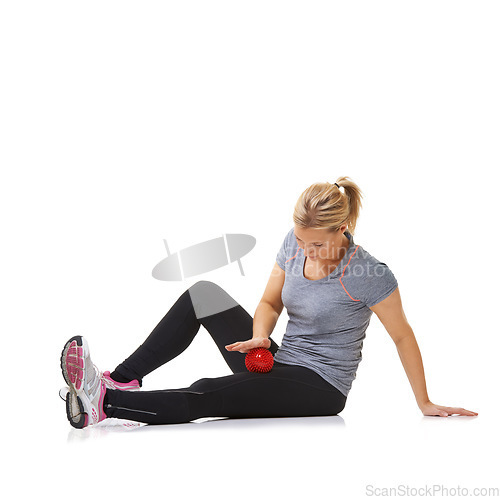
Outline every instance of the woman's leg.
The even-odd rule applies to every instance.
[[[212,337],[225,360],[233,373],[246,372],[245,357],[240,351],[227,351],[224,346],[240,340],[251,339],[253,334],[253,317],[226,292],[219,286],[209,281],[199,281],[183,293],[139,348],[116,368],[111,377],[120,382],[126,382],[136,379],[142,384],[143,377],[165,363],[176,357],[188,347],[193,340],[201,325],[205,327]],[[271,342],[270,352],[274,355],[279,346],[270,338]]]
[[[116,390],[107,390],[104,400],[103,409],[107,416],[154,424],[182,423],[204,417],[252,418],[298,416],[336,415],[344,409],[346,398],[342,393],[313,371],[301,366],[281,364],[276,362],[270,372],[262,374],[245,371],[222,377],[200,379],[187,388],[157,391],[135,392],[127,392]]]

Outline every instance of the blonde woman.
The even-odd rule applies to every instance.
[[[76,428],[83,428],[111,417],[155,424],[183,423],[205,417],[243,418],[336,415],[343,410],[360,362],[363,340],[373,312],[377,315],[396,345],[419,407],[424,415],[447,416],[454,414],[474,416],[478,413],[460,408],[433,404],[427,393],[422,360],[416,339],[403,311],[397,280],[387,265],[368,253],[353,237],[361,206],[362,190],[348,177],[339,177],[335,183],[314,183],[300,195],[293,213],[294,226],[286,234],[267,285],[253,318],[221,287],[209,281],[200,281],[184,292],[139,348],[111,372],[101,373],[92,363],[87,342],[82,336],[75,336],[66,342],[61,357],[61,367],[67,386],[61,390],[69,422]],[[203,378],[184,388],[155,391],[139,391],[144,377],[185,350],[194,338],[202,325],[209,332],[233,374],[214,378]],[[274,357],[274,366],[269,373],[251,373],[246,368],[244,360],[246,352],[257,347],[268,348]],[[280,347],[270,336],[284,307],[290,318]]]

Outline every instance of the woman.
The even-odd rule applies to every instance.
[[[75,428],[82,428],[112,417],[154,424],[181,423],[204,417],[242,418],[335,415],[343,410],[360,361],[363,340],[373,312],[378,316],[396,345],[419,407],[424,415],[447,416],[453,414],[476,416],[476,412],[459,408],[436,405],[429,400],[419,348],[403,311],[397,280],[386,264],[379,261],[354,242],[353,236],[361,205],[362,191],[349,177],[340,177],[336,183],[316,183],[307,188],[298,199],[293,215],[294,227],[288,232],[278,253],[273,271],[253,318],[219,286],[207,281],[200,281],[183,293],[141,346],[112,372],[100,373],[91,361],[87,341],[79,335],[66,342],[61,357],[61,368],[68,386],[62,390],[68,419]],[[144,376],[177,356],[188,347],[202,324],[207,329],[233,373],[227,376],[201,379],[186,388],[139,392]],[[246,368],[243,354],[257,347],[269,348],[276,361],[269,373],[251,373]],[[288,310],[289,320],[281,347],[269,338],[284,307]]]

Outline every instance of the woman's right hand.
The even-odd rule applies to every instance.
[[[269,338],[262,337],[256,337],[258,338],[253,338],[249,340],[245,341],[236,342],[225,346],[226,350],[231,351],[238,351],[243,353],[247,353],[252,349],[261,347],[264,348],[269,349],[271,345],[271,342]]]

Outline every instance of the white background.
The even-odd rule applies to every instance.
[[[121,2],[4,2],[0,8],[1,256],[2,410],[3,490],[14,487],[13,498],[49,492],[51,497],[138,498],[202,497],[216,492],[218,498],[364,498],[368,488],[446,486],[467,488],[500,486],[493,473],[498,471],[498,217],[500,8],[497,2],[429,1],[332,2],[255,1]],[[111,370],[142,342],[185,289],[200,278],[217,282],[253,315],[264,290],[282,240],[292,225],[292,209],[301,192],[314,182],[334,182],[342,174],[353,178],[365,195],[354,241],[391,268],[398,280],[404,308],[422,352],[429,395],[435,404],[457,406],[479,412],[478,417],[424,417],[418,408],[394,345],[375,314],[368,330],[361,363],[344,411],[337,417],[230,420],[214,419],[182,424],[128,429],[117,420],[78,432],[69,425],[58,391],[63,382],[59,366],[60,352],[67,338],[81,333],[88,339],[94,363],[102,370]],[[242,261],[245,277],[234,264],[188,281],[172,283],[153,280],[150,270],[166,255],[163,238],[172,252],[226,233],[246,233],[257,237],[256,248]],[[144,390],[184,387],[199,379],[232,373],[203,327],[188,350],[144,379]],[[284,311],[272,336],[280,344],[288,320]]]

